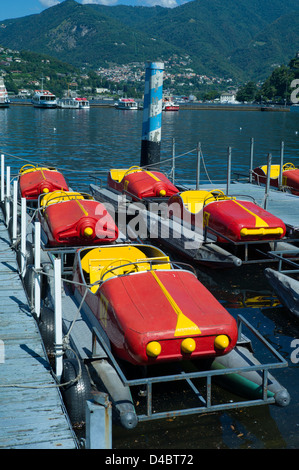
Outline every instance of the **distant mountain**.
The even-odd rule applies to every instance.
[[[74,65],[96,67],[114,63],[144,62],[148,60],[166,60],[171,56],[190,57],[191,65],[197,72],[208,75],[229,76],[244,80],[264,78],[270,74],[274,64],[288,63],[299,48],[299,2],[295,0],[237,0],[195,0],[175,8],[116,6],[112,7],[89,4],[85,5],[79,4],[74,0],[67,0],[44,11],[40,14],[17,19],[6,20],[0,26],[0,45],[18,50],[25,49],[40,53],[47,54]]]

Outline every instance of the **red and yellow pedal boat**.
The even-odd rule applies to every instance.
[[[216,235],[217,241],[221,243],[231,241],[237,242],[246,241],[270,241],[283,238],[286,232],[286,228],[283,221],[260,207],[252,201],[235,199],[235,197],[226,196],[222,191],[218,190],[209,191],[203,190],[189,190],[181,193],[170,198],[168,202],[168,207],[170,215],[178,218],[188,223],[201,229],[208,227]],[[226,239],[220,235],[227,237]]]
[[[283,165],[282,176],[282,186],[289,189],[293,195],[299,195],[299,168],[296,168],[293,163],[287,163]],[[262,166],[258,167],[253,170],[254,177],[257,183],[266,184],[267,178],[267,164]],[[278,188],[279,184],[280,164],[275,164],[271,165],[270,174],[270,186]]]
[[[42,196],[39,200],[39,219],[46,235],[50,246],[57,246],[61,245],[74,246],[91,245],[115,241],[118,237],[118,229],[112,217],[108,212],[104,205],[99,202],[94,200],[92,196],[83,193],[68,191],[55,191]]]
[[[158,248],[148,245],[110,245],[91,248],[83,248],[77,251],[74,264],[74,280],[76,284],[74,288],[81,297],[86,293],[86,287],[89,287],[85,301],[101,325],[109,339],[112,352],[119,358],[136,365],[145,365],[169,361],[178,361],[182,359],[199,359],[224,355],[234,348],[238,335],[236,321],[199,281],[194,273],[184,269],[175,269],[168,257]]]
[[[109,187],[121,193],[126,193],[133,197],[136,200],[141,200],[146,198],[169,197],[179,192],[179,191],[169,180],[163,173],[156,171],[151,171],[145,170],[137,166],[133,166],[128,169],[112,169],[108,174],[108,187]]]
[[[26,198],[28,200],[38,200],[39,195],[48,193],[57,190],[61,190],[68,191],[69,189],[68,185],[63,175],[53,167],[40,167],[29,164],[22,167],[19,172],[19,185],[20,189],[21,197]]]

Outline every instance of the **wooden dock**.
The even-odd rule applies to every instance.
[[[0,404],[0,449],[73,449],[78,448],[77,441],[66,414],[59,390],[50,372],[50,367],[43,346],[40,334],[35,320],[32,315],[18,270],[15,253],[10,247],[9,236],[3,220],[2,211],[0,211]]]

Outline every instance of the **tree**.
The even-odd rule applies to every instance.
[[[10,75],[9,78],[9,79],[5,81],[5,83],[7,91],[16,95],[18,94],[18,88],[11,77]]]
[[[241,102],[248,101],[254,101],[258,92],[258,89],[256,85],[253,81],[249,81],[249,82],[239,89],[236,96],[236,100]]]
[[[294,79],[295,75],[288,67],[283,65],[275,69],[270,76],[264,83],[261,89],[261,95],[266,98],[270,100],[284,100],[289,101],[291,92],[290,87],[291,81]]]

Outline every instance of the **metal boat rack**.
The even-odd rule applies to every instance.
[[[91,184],[90,187],[91,192],[96,199],[109,204],[114,208],[116,214],[119,210],[124,211],[130,205],[132,211],[135,210],[142,214],[146,226],[150,234],[151,223],[156,222],[157,237],[161,243],[169,247],[194,260],[204,262],[207,256],[205,247],[210,249],[214,253],[215,259],[208,257],[206,262],[213,263],[219,259],[218,255],[227,259],[226,263],[238,266],[242,264],[254,264],[271,263],[276,262],[276,259],[272,259],[267,255],[270,242],[274,250],[279,249],[279,245],[288,244],[284,249],[290,249],[293,243],[298,242],[299,240],[285,236],[282,240],[265,241],[261,240],[257,241],[235,241],[220,233],[211,227],[205,226],[202,233],[194,231],[194,227],[187,223],[183,224],[180,220],[172,221],[168,228],[173,231],[173,240],[170,235],[169,238],[163,236],[163,229],[165,222],[169,220],[163,216],[150,211],[150,203],[154,202],[167,203],[158,198],[148,198],[134,203],[132,195],[126,191],[123,195],[119,194],[116,190],[102,186],[102,180],[99,186]],[[184,248],[185,243],[194,239],[200,248]],[[216,241],[217,236],[225,239],[226,243],[220,243]],[[181,235],[182,239],[180,241],[175,233],[176,229]],[[141,211],[139,203],[145,204]],[[241,196],[255,200],[252,196]],[[127,219],[121,216],[122,222]],[[198,255],[201,249],[202,255]],[[232,197],[237,197],[235,193]],[[243,252],[239,254],[243,247]],[[175,228],[172,225],[174,222]],[[186,236],[183,235],[185,231]]]
[[[254,364],[249,366],[244,366],[215,370],[211,369],[205,370],[199,370],[196,366],[196,362],[192,363],[192,367],[196,367],[194,372],[183,371],[184,363],[180,368],[180,372],[173,374],[141,377],[136,379],[129,379],[126,375],[123,368],[114,356],[104,336],[100,325],[96,326],[95,322],[90,325],[91,331],[91,344],[78,344],[85,340],[79,335],[74,336],[70,335],[70,340],[77,351],[81,351],[86,347],[91,350],[91,355],[86,362],[107,360],[124,387],[132,390],[137,387],[144,392],[146,403],[146,411],[136,416],[139,422],[170,417],[206,413],[251,406],[272,404],[276,402],[274,395],[268,393],[269,376],[270,370],[287,367],[287,362],[245,318],[240,315],[237,320],[238,326],[238,340],[237,345],[251,349],[251,341],[243,332],[244,326],[254,336],[259,348],[264,347],[270,354],[272,362]],[[62,369],[62,352],[60,347],[63,336],[63,314],[64,302],[62,298],[62,273],[69,274],[69,267],[63,267],[64,254],[75,252],[74,249],[61,249],[46,250],[50,264],[53,264],[54,284],[53,294],[55,322],[55,338],[59,339],[55,346],[56,354],[56,374],[61,377]],[[237,396],[233,402],[230,398],[226,403],[221,393],[220,403],[216,404],[212,386],[220,377],[256,371],[263,377],[260,388],[260,396],[243,400],[241,396]],[[196,405],[185,409],[186,403],[179,409],[156,412],[157,406],[153,406],[154,394],[153,388],[158,384],[168,384],[184,381],[191,387],[194,405],[194,393],[196,400]],[[73,306],[74,318],[78,308],[78,299],[72,296]],[[37,244],[39,234],[40,224],[35,222],[35,240]],[[39,299],[38,288],[40,284],[36,282],[35,299]],[[39,270],[37,266],[36,280],[39,276]],[[38,256],[39,248],[34,251]],[[34,300],[35,308],[39,307]],[[85,362],[87,358],[79,358]],[[200,385],[196,383],[199,379]]]
[[[247,327],[259,341],[263,344],[276,360],[276,362],[249,366],[245,367],[228,368],[219,370],[198,370],[195,372],[187,372],[181,371],[177,374],[133,379],[128,379],[98,330],[93,328],[93,334],[92,355],[95,360],[97,357],[97,347],[98,345],[105,350],[107,355],[124,386],[141,388],[145,386],[146,408],[146,412],[137,416],[139,421],[146,421],[171,417],[220,411],[231,409],[260,405],[271,404],[275,403],[275,397],[268,395],[268,374],[270,370],[288,366],[287,362],[259,333],[243,316],[238,315],[238,331],[239,337],[237,345],[250,344],[249,340],[242,334],[243,326]],[[223,395],[221,398],[222,403],[213,403],[212,392],[212,379],[216,379],[222,376],[232,374],[238,374],[242,372],[251,372],[259,370],[262,376],[261,397],[244,400],[232,401],[230,395],[230,399],[227,403],[223,403]],[[153,410],[153,384],[177,382],[185,380],[200,402],[200,406],[191,407],[178,410],[170,410],[157,412]],[[192,382],[197,379],[203,379],[205,382],[205,386],[201,386],[205,391],[205,396],[198,390],[197,385]]]
[[[299,248],[294,248],[293,250],[279,251],[272,251],[268,252],[269,257],[270,257],[278,261],[278,266],[277,270],[282,273],[287,274],[298,274],[299,272]],[[283,263],[285,263],[291,267],[293,268],[291,269],[282,269],[283,267]]]
[[[146,412],[137,415],[138,421],[144,421],[170,417],[220,411],[230,409],[275,403],[277,401],[273,393],[269,394],[269,372],[274,369],[286,367],[288,362],[260,335],[258,331],[240,315],[238,321],[239,340],[238,345],[243,346],[250,345],[250,341],[243,335],[242,327],[246,326],[262,346],[266,348],[275,361],[264,364],[260,363],[248,366],[242,366],[212,370],[198,370],[191,372],[181,370],[179,373],[134,379],[128,379],[116,359],[111,352],[108,344],[105,340],[100,325],[91,324],[90,344],[80,344],[85,340],[79,336],[73,337],[70,333],[70,339],[76,350],[81,351],[87,348],[91,348],[92,352],[91,356],[87,357],[87,362],[107,360],[113,370],[125,389],[139,388],[146,387]],[[43,245],[41,241],[41,227],[39,221],[32,225],[32,239],[34,246],[35,257],[34,262],[34,283],[33,308],[38,318],[40,314],[41,296],[41,258],[46,252],[48,261],[52,267],[54,274],[54,284],[52,294],[54,302],[55,327],[56,375],[60,380],[63,369],[63,352],[62,348],[63,332],[63,322],[62,279],[61,275],[69,270],[70,266],[62,266],[66,253],[74,253],[75,248],[65,249],[51,249],[43,251]],[[225,400],[223,394],[220,394],[220,403],[214,398],[212,387],[212,380],[225,376],[255,371],[262,375],[260,390],[260,396],[244,400],[238,396],[235,401]],[[153,404],[153,389],[156,384],[184,381],[190,386],[195,395],[197,406],[199,400],[199,406],[186,407],[187,402],[183,402],[181,409],[162,411],[157,411]],[[26,227],[26,203],[22,198],[21,225],[21,255],[22,274],[26,269],[25,255]],[[69,298],[74,308],[70,309],[73,314],[74,322],[77,305],[75,299]],[[205,393],[199,391],[197,380],[206,382],[200,388],[205,388]],[[85,361],[86,357],[79,357],[79,359]]]
[[[239,247],[244,247],[244,259],[242,259],[242,264],[251,264],[264,263],[277,262],[277,257],[273,254],[278,253],[282,254],[290,252],[289,250],[281,251],[275,249],[279,247],[279,244],[286,243],[291,247],[293,243],[298,243],[299,239],[285,237],[279,240],[265,241],[260,240],[258,241],[242,241],[236,242],[232,240],[224,235],[211,228],[206,226],[204,229],[204,243],[211,243],[210,240],[207,240],[208,234],[217,235],[227,241],[229,246],[232,247],[232,251],[234,251]],[[249,248],[256,246],[260,246],[255,250],[263,256],[262,258],[254,259],[249,259]],[[264,252],[261,248],[264,244],[269,246],[270,242],[273,246],[275,250]],[[296,252],[299,253],[299,251]]]

